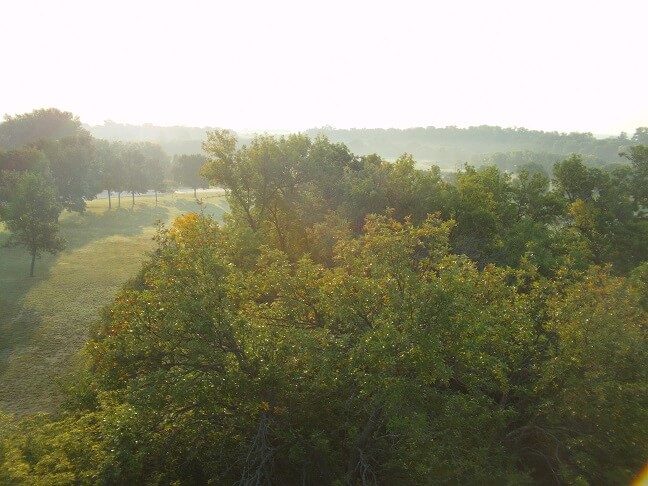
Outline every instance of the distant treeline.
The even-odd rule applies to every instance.
[[[140,125],[124,124],[106,120],[103,125],[92,126],[83,125],[94,137],[111,141],[130,141],[134,142],[145,141],[157,143],[169,154],[184,154],[201,152],[201,146],[206,137],[206,133],[215,129],[210,127],[195,127],[175,126],[165,127],[148,124]]]
[[[433,127],[401,129],[336,129],[327,127],[308,130],[307,134],[312,137],[322,133],[333,142],[342,142],[356,154],[378,153],[387,158],[396,158],[405,151],[412,154],[416,159],[452,168],[456,164],[467,162],[475,164],[494,163],[501,169],[513,169],[516,164],[529,162],[528,158],[536,158],[538,162],[546,161],[549,168],[557,161],[572,153],[580,153],[592,166],[617,161],[619,153],[625,151],[629,145],[648,143],[648,127],[637,128],[633,136],[623,133],[618,136],[601,139],[590,133],[574,132],[570,133],[548,132],[518,128],[504,128],[497,126],[482,125],[466,128],[451,126],[440,128]]]
[[[516,166],[534,163],[542,165],[548,175],[554,163],[573,153],[580,153],[589,166],[599,166],[618,161],[618,154],[627,150],[628,146],[648,143],[648,127],[639,127],[632,136],[623,132],[617,136],[598,138],[591,133],[563,133],[483,125],[466,128],[451,126],[440,128],[435,127],[400,129],[391,128],[353,129],[339,129],[327,127],[309,129],[305,132],[311,139],[321,134],[333,142],[343,143],[358,156],[376,153],[387,159],[396,159],[405,152],[412,154],[422,165],[436,164],[445,169],[454,169],[466,162],[476,165],[497,165],[499,169],[515,171]],[[163,127],[147,124],[138,126],[107,121],[102,126],[84,126],[95,137],[110,140],[133,141],[147,141],[159,144],[168,154],[198,153],[205,138],[211,127]],[[238,134],[240,144],[249,143],[250,139]]]

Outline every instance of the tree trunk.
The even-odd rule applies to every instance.
[[[135,191],[131,191],[132,197],[132,209],[134,208],[135,204]]]
[[[157,208],[158,204],[158,194],[157,190],[153,191],[155,192],[155,205]]]
[[[195,186],[193,189],[194,194],[194,198],[197,199],[196,188]]]
[[[378,403],[374,403],[369,417],[362,430],[356,440],[354,445],[354,449],[351,451],[347,475],[347,484],[357,484],[359,480],[362,484],[371,483],[375,483],[375,477],[370,465],[365,457],[365,452],[372,435],[377,427],[382,409]]]
[[[32,257],[30,271],[30,277],[33,277],[34,275],[34,269],[36,256],[36,252],[34,251],[32,251]]]
[[[111,200],[111,192],[112,191],[108,190],[108,195],[109,209],[112,209]]]
[[[118,208],[122,207],[121,206],[121,191],[119,191],[118,194]]]

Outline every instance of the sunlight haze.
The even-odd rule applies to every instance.
[[[327,125],[339,128],[494,125],[613,134],[648,125],[647,67],[645,61],[645,21],[648,5],[643,1],[591,2],[474,2],[367,2],[242,1],[238,2],[64,1],[57,2],[28,0],[3,4],[2,44],[4,73],[0,80],[0,114],[21,114],[37,108],[54,107],[75,113],[84,123],[99,124],[108,119],[121,123],[299,130]]]

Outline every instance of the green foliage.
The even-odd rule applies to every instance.
[[[197,188],[207,188],[209,185],[208,181],[200,175],[200,170],[207,160],[202,154],[196,154],[190,155],[184,154],[174,158],[172,168],[173,176],[176,181],[181,184],[190,187],[194,189],[194,197]]]
[[[586,201],[592,199],[595,186],[593,175],[584,164],[582,156],[574,154],[561,162],[556,163],[553,170],[554,176],[554,181],[558,193],[562,195],[571,203],[579,199]]]
[[[16,148],[35,143],[43,139],[60,139],[88,133],[81,126],[79,119],[68,112],[63,112],[54,108],[35,110],[29,113],[12,116],[5,115],[4,122],[0,124],[0,147],[9,149]]]
[[[90,201],[84,215],[73,213],[61,214],[59,234],[66,240],[66,250],[56,255],[44,254],[36,264],[35,278],[26,278],[31,258],[22,248],[6,248],[1,246],[10,235],[4,224],[0,225],[0,384],[0,408],[19,417],[36,412],[56,412],[62,405],[61,381],[70,370],[87,362],[76,358],[88,340],[88,327],[96,320],[101,308],[111,302],[124,283],[134,276],[155,246],[151,238],[155,233],[155,220],[169,222],[186,211],[202,211],[219,219],[228,206],[222,196],[211,198],[200,207],[190,195],[162,195],[156,207],[152,197],[142,197],[134,211],[109,211],[106,199]],[[79,408],[79,403],[89,403],[84,382],[85,373],[79,372],[80,382],[64,380],[65,387],[78,390],[78,397],[64,400]]]
[[[43,175],[27,172],[21,176],[12,198],[7,207],[5,224],[10,233],[6,246],[22,246],[26,248],[32,257],[30,276],[34,275],[34,260],[44,252],[55,253],[63,249],[64,245],[63,241],[58,234],[59,229],[57,220],[61,209],[51,184]]]
[[[228,229],[219,228],[211,219],[192,214],[157,233],[158,247],[136,283],[121,293],[94,331],[90,345],[92,377],[76,393],[85,397],[66,418],[33,426],[26,421],[5,447],[15,463],[34,477],[68,473],[79,482],[242,483],[372,484],[377,483],[544,483],[550,481],[624,483],[641,464],[645,450],[638,435],[648,420],[642,388],[646,378],[645,313],[637,303],[640,295],[622,279],[596,268],[584,274],[565,269],[553,281],[542,277],[529,263],[514,271],[489,265],[480,270],[470,260],[449,253],[452,224],[431,216],[419,225],[382,215],[368,218],[360,236],[339,238],[328,267],[306,257],[292,262],[280,250],[260,247],[253,266],[238,266],[239,250]],[[94,452],[91,458],[81,457],[73,445],[83,444]],[[29,450],[21,441],[32,436]]]
[[[648,356],[646,349],[647,314],[638,303],[638,295],[629,287],[624,279],[611,277],[607,271],[593,267],[581,280],[567,288],[562,295],[551,298],[548,305],[550,319],[546,328],[555,335],[537,392],[544,399],[541,408],[546,427],[543,432],[552,445],[542,452],[555,470],[559,470],[564,480],[574,482],[578,478],[585,478],[593,484],[610,484],[627,482],[631,479],[646,456],[647,451],[643,431],[648,421],[648,399],[644,388],[648,380]],[[559,464],[561,456],[569,460]]]
[[[452,182],[443,180],[439,169],[419,170],[412,156],[404,154],[392,165],[377,155],[357,156],[325,138],[259,136],[240,148],[230,131],[210,132],[204,148],[209,157],[201,175],[227,190],[232,212],[223,225],[192,212],[156,232],[157,247],[136,278],[120,292],[93,329],[88,347],[89,365],[70,388],[72,397],[61,415],[51,419],[35,417],[16,424],[0,422],[8,438],[0,442],[0,454],[6,481],[151,484],[627,484],[648,453],[640,433],[648,427],[646,327],[645,222],[635,209],[637,167],[603,170],[586,166],[578,155],[555,164],[553,191],[542,172],[522,169],[514,176],[492,166],[463,168]],[[135,193],[137,176],[144,173],[145,153],[130,144],[122,155],[133,172],[124,187]]]
[[[638,145],[630,147],[628,151],[620,154],[631,162],[632,166],[632,175],[631,190],[636,204],[645,208],[648,204],[648,145]],[[647,141],[642,143],[648,143]]]
[[[99,189],[99,172],[95,160],[95,147],[91,137],[85,133],[77,136],[58,139],[44,139],[38,142],[38,146],[48,159],[53,181],[56,187],[58,200],[67,211],[84,212],[86,205],[86,201],[94,198]]]

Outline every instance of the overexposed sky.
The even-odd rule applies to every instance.
[[[106,119],[126,123],[299,130],[328,124],[337,128],[496,125],[560,131],[587,131],[599,134],[615,134],[648,125],[648,74],[646,25],[648,2],[644,0],[587,1],[555,0],[394,1],[190,0],[177,1],[119,0],[7,0],[0,4],[0,62],[0,115],[29,112],[36,108],[55,107],[75,113],[85,123],[100,124]]]

